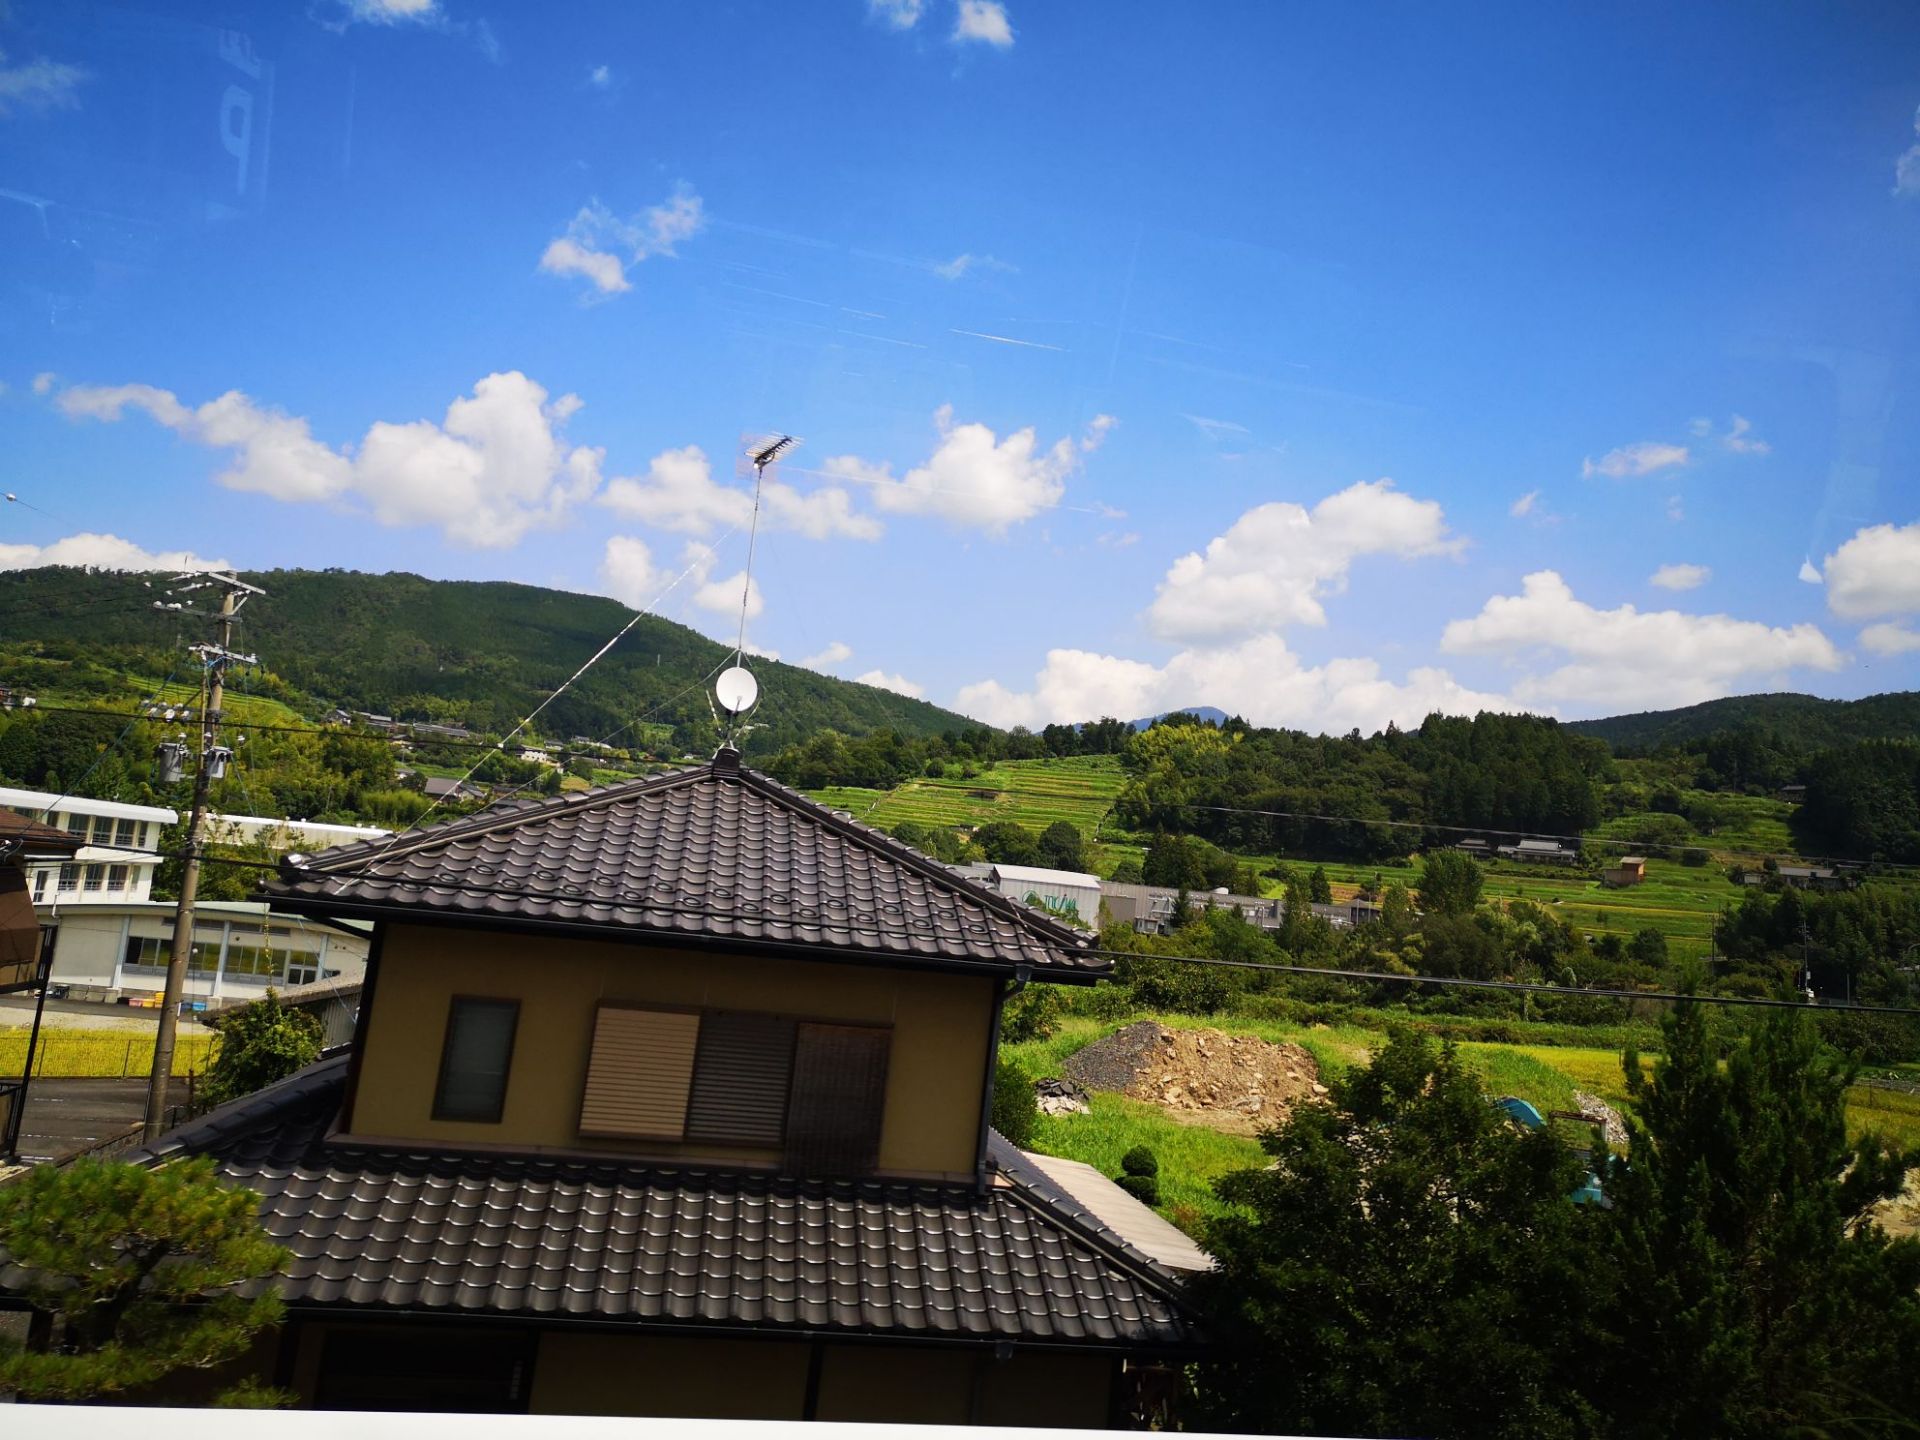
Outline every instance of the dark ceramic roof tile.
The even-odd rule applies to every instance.
[[[331,1144],[326,1136],[344,1084],[344,1060],[337,1057],[162,1138],[147,1157],[207,1153],[231,1181],[259,1191],[265,1228],[292,1253],[282,1285],[290,1304],[725,1325],[1158,1348],[1186,1344],[1193,1336],[1177,1278],[1083,1215],[995,1136],[992,1150],[1007,1183],[986,1192],[929,1184],[833,1181],[488,1155],[407,1154]]]
[[[1107,973],[1111,963],[1089,952],[1089,938],[947,869],[880,831],[849,821],[722,754],[715,762],[678,773],[529,804],[501,806],[400,837],[341,847],[284,868],[266,892],[282,910],[349,916],[489,916],[515,924],[595,928],[633,936],[792,944],[838,953],[1004,972],[1024,965],[1058,979],[1095,979]]]

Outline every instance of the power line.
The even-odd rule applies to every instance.
[[[660,889],[599,891],[575,884],[549,888],[494,885],[467,878],[438,878],[434,880],[382,879],[375,882],[402,889],[528,900],[560,901],[585,908],[633,910],[673,917],[730,920],[829,932],[878,929],[891,940],[950,940],[986,931],[984,924],[959,922],[930,929],[891,924],[881,911],[855,910],[840,918],[803,906],[798,913],[770,913],[766,907],[746,908],[701,902],[683,893],[659,899]],[[1698,1001],[1702,1003],[1843,1012],[1920,1015],[1920,1006],[1832,1005],[1809,1006],[1800,1001],[1741,996],[1692,995],[1682,992],[1556,985],[1540,982],[1485,980],[1423,974],[1414,975],[1125,950],[1094,946],[1075,948],[1072,954],[1120,960],[1164,960],[1225,968],[1376,983],[1427,984],[1444,987],[1629,1000]],[[208,856],[204,863],[285,873],[286,864]],[[339,871],[293,866],[317,881],[366,879],[364,871]],[[729,937],[750,944],[756,937]]]

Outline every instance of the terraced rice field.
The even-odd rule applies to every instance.
[[[972,779],[915,779],[886,791],[840,786],[807,792],[820,803],[849,812],[857,819],[885,830],[910,821],[933,827],[971,827],[1007,820],[1039,831],[1062,819],[1092,837],[1120,791],[1125,779],[1116,757],[1104,756],[1032,761],[1006,761],[984,768]]]

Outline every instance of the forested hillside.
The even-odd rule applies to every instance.
[[[330,570],[246,573],[268,593],[245,607],[237,645],[260,656],[260,666],[241,680],[251,691],[283,700],[314,716],[333,704],[407,718],[456,722],[495,734],[510,728],[621,628],[632,612],[611,599],[516,584],[436,581],[402,573],[380,575]],[[159,679],[176,665],[186,643],[206,636],[198,621],[150,608],[159,591],[140,577],[48,568],[0,574],[0,655],[8,683],[27,689],[73,691],[73,662],[86,662],[96,694],[119,673]],[[711,749],[712,719],[702,680],[728,650],[682,625],[649,616],[542,717],[542,734],[599,737],[642,716],[674,727],[680,749]],[[964,717],[909,697],[767,660],[753,662],[765,696],[746,744],[750,752],[770,751],[828,728],[856,736],[885,728],[911,737],[974,728]]]
[[[1859,740],[1920,738],[1920,692],[1893,692],[1852,701],[1830,700],[1794,693],[1735,696],[1674,710],[1644,712],[1568,723],[1569,730],[1606,741],[1619,754],[1643,754],[1667,745],[1689,749],[1717,732],[1752,731],[1785,751],[1812,752]]]

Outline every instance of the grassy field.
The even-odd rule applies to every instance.
[[[123,1030],[90,1030],[48,1027],[42,1030],[35,1058],[34,1076],[81,1078],[147,1076],[153,1064],[153,1035]],[[177,1077],[206,1072],[219,1036],[199,1028],[182,1026],[177,1036],[172,1072]],[[23,1027],[0,1028],[0,1076],[19,1076],[24,1068],[29,1030]]]
[[[1038,830],[1063,819],[1093,837],[1125,781],[1116,756],[1095,756],[1036,761],[1005,761],[986,767],[971,779],[913,779],[889,791],[839,786],[806,793],[832,808],[846,810],[865,823],[886,829],[911,821],[933,827],[974,827],[998,821],[1010,821]]]
[[[1172,1121],[1152,1105],[1115,1095],[1095,1094],[1092,1115],[1040,1116],[1032,1148],[1091,1164],[1109,1176],[1119,1174],[1119,1158],[1136,1144],[1152,1148],[1160,1162],[1161,1213],[1189,1231],[1225,1208],[1213,1193],[1213,1181],[1233,1170],[1266,1163],[1256,1142]],[[1494,1094],[1524,1098],[1542,1112],[1573,1110],[1576,1087],[1625,1111],[1627,1099],[1621,1052],[1610,1048],[1461,1042],[1458,1051]],[[1323,1078],[1337,1078],[1385,1043],[1385,1032],[1356,1025],[1310,1026],[1222,1017],[1155,1016],[1167,1027],[1215,1029],[1300,1045],[1314,1055]],[[1849,1093],[1846,1118],[1850,1135],[1874,1130],[1899,1145],[1920,1145],[1920,1096],[1856,1085]],[[1050,1039],[1003,1047],[1003,1054],[1037,1077],[1058,1075],[1066,1058],[1123,1024],[1077,1017],[1067,1017]],[[1642,1055],[1642,1066],[1651,1070],[1653,1056]]]

